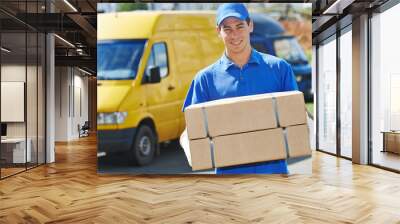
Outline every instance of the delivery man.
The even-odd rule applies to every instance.
[[[252,48],[250,44],[250,34],[253,30],[253,23],[250,19],[249,14],[245,6],[241,3],[228,3],[220,5],[217,11],[216,22],[218,35],[223,40],[225,47],[225,51],[221,58],[214,63],[199,72],[193,80],[189,89],[183,106],[183,110],[190,105],[225,98],[276,92],[297,90],[298,88],[290,65],[285,61],[270,55],[261,53]],[[273,161],[249,164],[222,168],[217,168],[216,173],[219,174],[287,174],[288,172],[286,160]],[[248,153],[252,153],[250,147]]]

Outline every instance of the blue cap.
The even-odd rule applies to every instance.
[[[227,3],[220,5],[218,9],[217,8],[216,23],[218,27],[222,22],[225,19],[229,17],[234,17],[244,21],[245,20],[248,18],[249,18],[249,14],[244,4],[240,3]]]

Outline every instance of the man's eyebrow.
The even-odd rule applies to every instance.
[[[236,27],[244,25],[244,22],[242,21],[237,24],[233,26],[237,26]],[[231,28],[231,26],[223,24],[222,23],[222,28]]]

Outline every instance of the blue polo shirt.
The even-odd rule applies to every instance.
[[[248,63],[241,68],[234,64],[225,54],[213,64],[200,71],[193,80],[189,89],[183,106],[183,110],[190,105],[220,99],[232,97],[287,91],[298,90],[297,84],[291,67],[286,61],[270,55],[261,53],[253,49],[252,50]],[[276,160],[278,161],[263,162],[229,167],[217,168],[216,174],[243,174],[247,173],[264,174],[288,173],[286,160]],[[251,153],[251,148],[248,152]]]

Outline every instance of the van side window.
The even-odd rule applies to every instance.
[[[153,44],[146,68],[146,76],[150,76],[150,68],[157,66],[159,66],[160,70],[160,75],[162,79],[168,75],[168,63],[167,48],[165,43],[163,42],[159,42],[161,43],[157,43]]]

